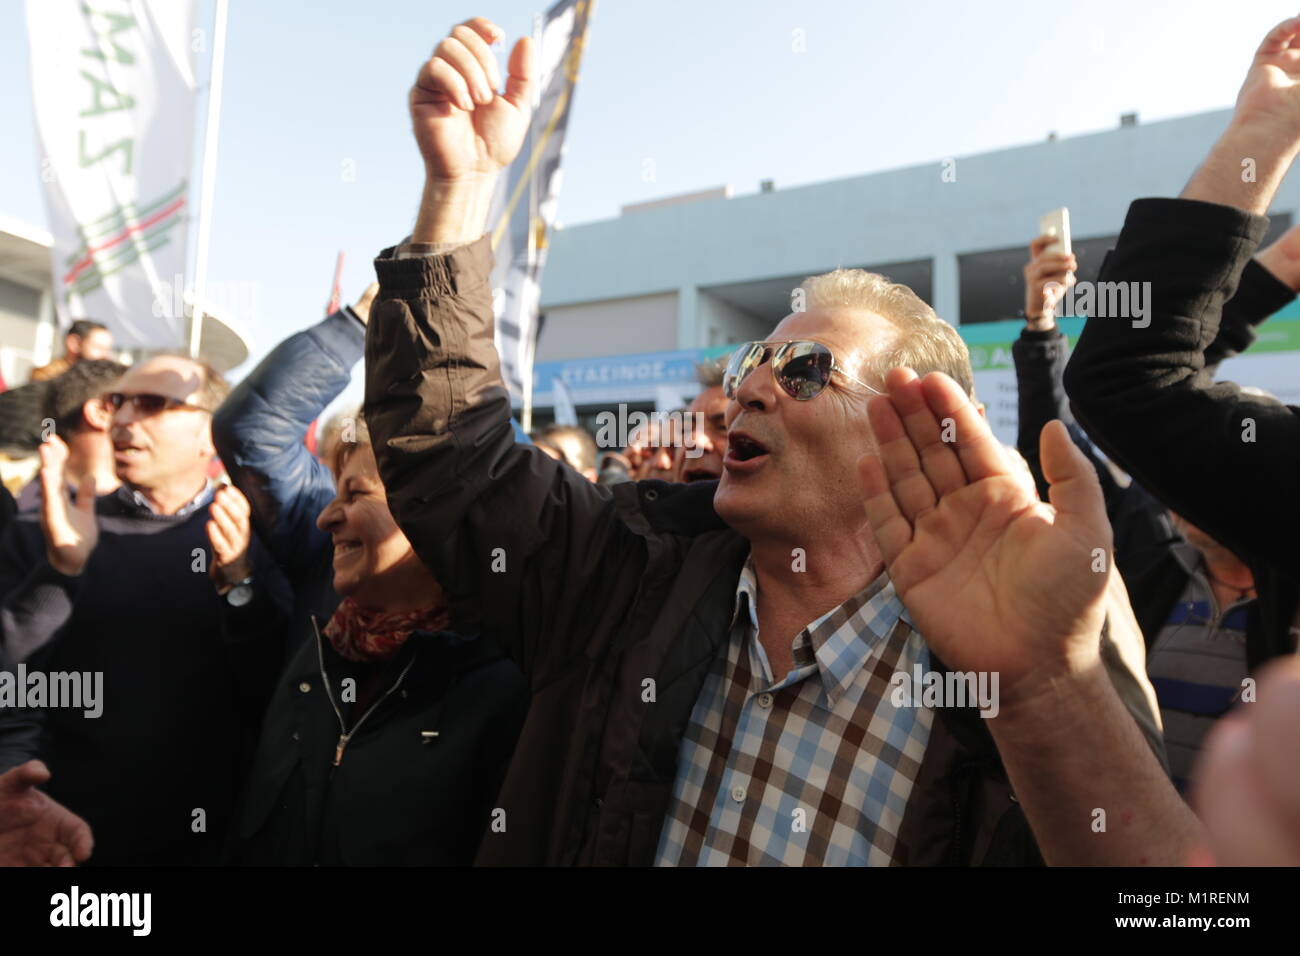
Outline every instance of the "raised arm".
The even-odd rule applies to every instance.
[[[1245,265],[1235,294],[1224,306],[1218,333],[1205,352],[1205,373],[1214,378],[1222,362],[1248,350],[1257,338],[1256,327],[1295,299],[1295,288],[1300,288],[1300,269],[1293,271],[1285,268],[1278,258],[1278,246],[1283,243],[1300,243],[1299,224]]]
[[[1143,319],[1095,318],[1088,320],[1066,371],[1066,387],[1076,416],[1095,442],[1162,502],[1239,554],[1266,561],[1290,574],[1300,573],[1293,533],[1300,524],[1293,493],[1300,480],[1300,418],[1295,410],[1273,399],[1246,394],[1235,384],[1211,380],[1206,353],[1219,335],[1221,314],[1266,229],[1265,211],[1300,146],[1300,17],[1275,28],[1260,46],[1240,95],[1232,121],[1178,200],[1139,199],[1131,207],[1121,236],[1103,271],[1102,281],[1122,283],[1143,296],[1151,310]]]
[[[1018,798],[1048,864],[1087,865],[1183,864],[1203,836],[1196,819],[1178,795],[1108,677],[1100,646],[1111,574],[1111,534],[1095,472],[1058,422],[1043,429],[1041,456],[1050,485],[1050,505],[1039,500],[958,385],[938,372],[920,380],[908,369],[895,369],[886,377],[888,395],[873,398],[868,408],[879,449],[861,461],[866,513],[899,596],[930,647],[950,670],[998,674],[1000,709],[987,723]],[[939,424],[947,419],[956,425],[950,442]]]
[[[1025,268],[1025,327],[1011,348],[1017,379],[1018,413],[1017,449],[1027,463],[1041,497],[1046,500],[1048,487],[1039,456],[1039,436],[1048,421],[1059,420],[1066,424],[1070,437],[1095,468],[1111,515],[1118,508],[1124,492],[1070,412],[1063,381],[1068,354],[1068,341],[1055,322],[1055,311],[1065,290],[1074,283],[1077,261],[1073,255],[1046,252],[1046,248],[1054,239],[1046,235],[1035,238],[1030,246],[1030,259]]]
[[[613,574],[634,574],[645,553],[619,518],[613,497],[534,447],[516,444],[493,338],[490,242],[483,234],[497,172],[512,160],[523,142],[533,81],[530,41],[521,39],[511,53],[504,95],[489,44],[502,32],[485,20],[473,20],[456,28],[421,69],[409,100],[414,130],[426,167],[425,189],[411,244],[384,253],[375,263],[381,287],[366,334],[366,417],[391,510],[416,551],[449,595],[457,628],[487,631],[534,678],[545,661],[579,650],[606,613],[599,596]],[[631,540],[629,547],[608,548],[614,537]]]
[[[83,481],[74,501],[67,491],[65,471],[69,450],[58,436],[52,436],[40,446],[42,494],[39,525],[27,515],[18,515],[0,539],[0,644],[14,662],[25,662],[43,648],[49,647],[71,618],[82,583],[81,575],[99,540],[94,479]]]
[[[365,316],[369,299],[363,299],[355,309],[346,308],[281,343],[235,388],[213,418],[213,441],[233,482],[251,504],[253,526],[259,538],[291,575],[310,564],[329,543],[329,536],[315,525],[317,516],[335,495],[331,472],[309,452],[303,440],[311,423],[348,386],[352,367],[363,357]]]

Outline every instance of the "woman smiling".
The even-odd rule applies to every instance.
[[[452,632],[442,589],[416,557],[390,512],[363,420],[351,415],[324,464],[313,457],[303,442],[310,425],[348,384],[350,368],[362,357],[366,300],[281,343],[236,389],[214,419],[214,436],[228,471],[250,504],[242,506],[233,493],[221,497],[211,532],[217,560],[233,567],[222,579],[232,607],[243,584],[237,555],[251,528],[268,544],[294,587],[295,605],[288,631],[287,665],[274,690],[231,845],[231,862],[259,865],[465,865],[471,863],[493,817],[493,802],[527,707],[524,678],[487,640]]]

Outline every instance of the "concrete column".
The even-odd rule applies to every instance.
[[[43,366],[52,360],[56,341],[58,320],[54,305],[53,292],[47,288],[41,291],[38,308],[37,322],[32,348],[34,367]]]
[[[956,327],[960,324],[960,286],[958,258],[955,253],[948,251],[937,251],[933,257],[933,305],[938,316]]]
[[[700,347],[700,335],[697,324],[698,289],[693,285],[680,287],[678,291],[677,340],[677,349],[691,349]]]

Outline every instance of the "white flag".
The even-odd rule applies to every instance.
[[[106,323],[122,346],[179,347],[186,342],[184,310],[172,307],[182,297],[170,291],[186,272],[186,235],[189,218],[188,192],[194,124],[196,47],[211,40],[195,30],[196,0],[27,0],[27,16],[41,175],[45,187],[50,230],[54,238],[52,262],[56,306],[62,320],[87,317]]]
[[[555,424],[573,426],[578,425],[578,418],[575,405],[571,394],[567,386],[561,378],[552,378],[553,400],[553,408]]]
[[[554,222],[560,186],[564,140],[594,0],[560,0],[544,14],[538,56],[540,99],[531,119],[530,132],[523,151],[500,179],[489,219],[496,262],[492,277],[496,321],[495,336],[504,381],[517,402],[531,389],[532,364],[536,338],[541,275],[545,261],[549,229]]]

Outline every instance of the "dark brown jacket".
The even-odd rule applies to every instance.
[[[392,510],[415,549],[450,595],[456,627],[489,635],[514,659],[530,683],[532,703],[499,799],[504,824],[488,834],[478,856],[481,864],[648,865],[653,860],[676,774],[680,741],[711,664],[728,635],[738,576],[749,549],[747,541],[722,523],[712,508],[713,482],[681,486],[646,481],[601,488],[534,448],[516,443],[493,340],[489,278],[492,260],[486,239],[443,256],[396,260],[389,249],[376,261],[381,289],[366,332],[366,415]],[[908,863],[1031,863],[1040,858],[982,721],[973,711],[941,710],[898,839]]]

